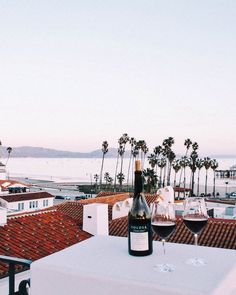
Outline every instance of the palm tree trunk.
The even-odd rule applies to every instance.
[[[168,170],[167,183],[168,187],[170,185],[171,171],[171,167],[172,167],[171,163],[169,163]]]
[[[121,167],[120,172],[122,175],[123,169],[123,165],[124,153],[121,157]]]
[[[185,168],[186,170],[185,166],[183,170],[184,172],[184,197],[185,199],[185,195],[186,181],[186,175],[185,171],[186,173]]]
[[[129,180],[130,170],[132,156],[132,153],[130,153],[129,163],[128,168],[127,181],[127,191],[128,189]]]
[[[200,168],[198,171],[198,175],[197,188],[197,196],[199,196],[199,189],[200,175]]]
[[[165,187],[166,171],[167,169],[166,170],[167,166],[167,163],[164,168],[163,182],[163,187]]]
[[[114,188],[116,191],[116,179],[118,167],[119,155],[118,153],[116,164],[115,174],[114,179]]]
[[[131,177],[132,181],[132,190],[134,187],[134,161],[135,157],[133,155],[132,160],[132,168],[131,173],[132,179]]]
[[[160,168],[160,176],[159,189],[161,187],[162,183],[162,176],[163,168]]]
[[[174,190],[174,200],[175,198],[175,191],[176,183],[176,179],[177,173],[175,171],[174,182],[174,186],[173,184]]]
[[[205,197],[207,194],[207,187],[208,175],[208,171],[206,168],[206,172],[205,185]]]
[[[101,190],[102,182],[102,176],[104,161],[104,153],[103,155],[102,162],[100,174],[100,188]]]
[[[193,196],[194,195],[194,191],[195,181],[194,177],[195,179],[194,175],[195,177],[195,172],[192,172],[192,186],[191,191]]]
[[[215,182],[216,178],[215,175],[215,171],[214,169],[214,173],[213,184],[213,195],[215,199]]]

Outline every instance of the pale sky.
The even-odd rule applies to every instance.
[[[0,86],[1,114],[0,139],[4,145],[13,147],[27,145],[83,152],[101,148],[102,141],[107,140],[110,146],[116,147],[118,138],[125,132],[137,139],[144,139],[151,150],[169,136],[174,137],[176,142],[174,149],[178,152],[184,151],[183,141],[188,138],[198,142],[202,153],[236,153],[236,1],[218,0],[174,0],[170,1],[162,0],[61,0],[27,0],[0,0]]]

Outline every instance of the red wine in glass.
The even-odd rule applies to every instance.
[[[163,247],[164,257],[164,261],[165,259],[165,239],[169,237],[174,231],[176,226],[176,222],[175,213],[174,207],[172,203],[166,203],[161,201],[159,202],[154,202],[152,207],[152,211],[151,222],[153,232],[154,232],[161,238]],[[161,272],[173,272],[175,268],[174,265],[167,263],[161,263],[163,264],[158,264],[154,266],[154,269]]]
[[[199,234],[204,228],[207,224],[207,218],[200,218],[202,217],[197,218],[189,217],[185,217],[183,220],[183,221],[186,226],[191,232],[195,234]]]
[[[192,198],[190,197],[185,200],[184,204],[183,221],[185,225],[194,235],[195,244],[195,248],[197,251],[198,240],[198,236],[205,227],[207,225],[208,217],[207,210],[204,198],[196,197]],[[186,263],[195,266],[203,266],[207,263],[206,262],[205,260],[197,257],[197,254],[195,258],[188,259]]]
[[[152,228],[155,233],[162,239],[165,239],[169,237],[174,231],[176,227],[176,223],[172,221],[166,222],[158,221],[160,222],[153,222],[152,224]]]

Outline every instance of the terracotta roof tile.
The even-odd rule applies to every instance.
[[[1,198],[8,202],[15,202],[29,200],[39,199],[48,198],[54,198],[54,196],[49,193],[45,192],[29,192],[25,193],[13,194],[1,195],[0,198]]]
[[[83,200],[77,201],[72,201],[64,202],[58,205],[57,206],[57,210],[68,216],[69,216],[74,219],[80,224],[82,224],[83,220],[83,206],[87,204],[97,203],[101,203],[108,204],[108,210],[109,220],[113,219],[112,218],[112,209],[113,205],[117,202],[122,201],[130,197],[130,193],[124,193],[122,194],[110,195],[97,198]]]
[[[68,216],[66,216],[60,212],[54,211],[20,217],[9,218],[7,225],[0,227],[0,255],[13,256],[32,260],[36,260],[43,257],[61,250],[65,248],[88,238],[92,235],[85,232],[80,229],[76,221]],[[4,264],[0,263],[0,275],[6,275],[7,270]]]
[[[199,245],[222,248],[231,249],[236,249],[236,220],[229,220],[209,219],[207,227],[203,231],[199,236]],[[167,240],[170,242],[188,244],[193,244],[194,239],[193,235],[185,226],[183,222],[182,218],[177,218],[177,227],[175,233]],[[110,235],[126,237],[128,233],[127,228],[128,221],[126,217],[122,217],[111,221],[109,227],[109,233]],[[158,236],[154,234],[154,240],[159,240]]]

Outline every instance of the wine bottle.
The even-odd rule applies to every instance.
[[[135,256],[144,256],[152,254],[153,249],[152,248],[152,241],[151,218],[151,214],[143,193],[142,194],[143,188],[143,182],[142,178],[141,163],[138,159],[135,163],[135,183],[134,192],[133,203],[128,215],[128,246],[129,254]]]

